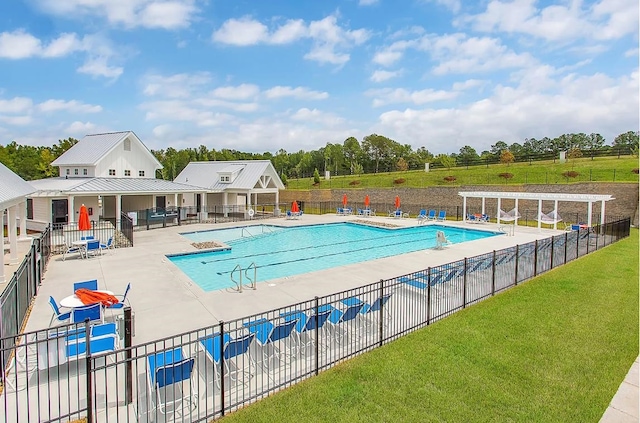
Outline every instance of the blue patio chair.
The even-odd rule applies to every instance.
[[[153,354],[147,357],[147,378],[152,406],[151,411],[159,410],[163,414],[184,409],[183,403],[187,405],[190,412],[197,408],[197,390],[192,377],[194,373],[195,358],[184,358],[181,347]]]
[[[86,250],[87,258],[90,251],[94,256],[99,253],[101,254],[100,240],[89,240],[90,241],[87,241]]]
[[[49,298],[49,303],[53,310],[53,314],[50,320],[49,327],[55,320],[57,324],[69,321],[71,317],[71,312],[61,313],[57,304],[54,298],[51,295]]]
[[[403,215],[402,211],[398,209],[398,210],[393,211],[389,211],[389,217],[398,218],[402,218],[403,216]]]
[[[440,211],[437,218],[438,221],[445,221],[446,219],[446,210],[440,210]]]
[[[342,310],[330,305],[331,313],[328,319],[328,321],[332,324],[334,337],[339,344],[348,334],[348,330],[344,326],[349,322],[356,319],[364,306],[364,303],[350,305],[344,310]],[[343,328],[342,334],[338,337],[339,326]]]
[[[204,351],[207,358],[213,362],[214,366],[214,374],[216,385],[220,388],[220,379],[225,376],[229,376],[230,379],[235,382],[239,381],[239,376],[242,372],[243,378],[247,374],[246,369],[251,367],[251,357],[249,353],[247,366],[237,366],[238,359],[234,360],[233,359],[241,356],[248,352],[252,341],[255,337],[254,332],[234,339],[227,333],[223,334],[223,353],[221,353],[220,342],[220,334],[216,333],[208,337],[199,340],[199,347]],[[221,368],[221,361],[224,362],[224,372]],[[247,381],[252,375],[249,370]]]
[[[91,321],[99,321],[103,323],[102,306],[100,303],[96,303],[82,307],[74,308],[71,313],[71,321],[74,323],[79,323],[84,322],[87,318]]]
[[[93,279],[95,280],[91,280],[79,282],[75,282],[73,286],[74,292],[78,290],[79,289],[98,290],[98,283],[97,279]]]
[[[429,212],[427,216],[427,220],[436,220],[436,210],[434,209],[430,209]]]
[[[127,298],[128,293],[131,287],[131,283],[128,283],[128,284],[123,295],[121,296],[117,295],[114,297],[118,298],[119,302],[109,306],[106,307],[109,309],[120,309],[124,308],[125,305],[130,306],[129,300]]]
[[[298,320],[284,321],[275,325],[267,319],[263,318],[258,320],[242,323],[250,332],[255,334],[255,338],[262,351],[262,357],[260,363],[268,368],[272,358],[281,362],[285,361],[295,353],[295,347],[292,343],[291,335]]]
[[[100,243],[100,249],[103,250],[115,249],[114,239],[112,235],[110,238],[109,236],[107,243],[105,244]]]
[[[285,322],[296,321],[295,330],[299,350],[304,354],[308,347],[313,347],[316,341],[312,335],[316,328],[317,328],[320,334],[324,333],[325,322],[327,322],[332,310],[327,305],[319,306],[317,317],[315,313],[309,316],[305,313],[299,310],[282,313],[281,316]]]
[[[65,251],[63,251],[63,261],[67,260],[66,259],[66,256],[67,254],[78,253],[82,259],[82,248],[79,246],[71,246],[67,245]]]
[[[95,339],[112,336],[119,340],[119,336],[116,323],[105,323],[103,324],[95,325],[91,325],[89,331],[90,340],[92,341]],[[78,327],[77,329],[73,329],[66,331],[66,338],[67,342],[73,341],[77,339],[82,339],[86,338],[86,330],[82,327]]]
[[[79,239],[83,241],[86,240],[94,240],[94,236],[83,236]]]

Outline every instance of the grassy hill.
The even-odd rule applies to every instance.
[[[322,178],[318,185],[314,185],[313,178],[289,179],[287,189],[295,189],[365,188],[420,187],[443,185],[459,186],[465,185],[550,184],[584,182],[638,182],[638,174],[633,171],[639,167],[637,157],[627,157],[618,158],[614,157],[584,158],[565,163],[546,161],[527,163],[515,163],[510,165],[496,164],[486,166],[458,167],[447,169],[434,169],[429,172],[423,170],[356,175],[332,176],[329,181]],[[451,176],[449,181],[444,179]],[[573,171],[572,175],[566,174]]]

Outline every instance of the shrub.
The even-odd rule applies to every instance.
[[[454,176],[450,175],[451,176],[447,176],[443,178],[446,182],[453,182],[457,180],[458,179]]]
[[[392,182],[396,185],[402,184],[406,182],[407,181],[403,178],[400,178],[396,179]]]
[[[579,176],[580,175],[578,172],[571,170],[573,171],[567,171],[562,173],[562,175],[566,178],[575,178]]]
[[[361,183],[359,180],[354,180],[350,182],[349,181],[349,185],[353,186],[358,185]]]
[[[639,174],[640,170],[639,168],[635,168],[631,171],[634,172],[632,173]]]
[[[318,185],[320,182],[320,177],[319,172],[317,168],[315,168],[313,176],[314,184],[314,185]]]
[[[509,179],[513,178],[514,175],[512,173],[504,172],[497,175],[500,176],[498,177],[505,179]]]
[[[280,176],[280,178],[283,184],[286,186],[288,185],[288,181],[286,176],[285,173],[282,173]]]

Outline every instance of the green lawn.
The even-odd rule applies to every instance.
[[[505,422],[595,422],[599,420],[638,354],[638,273],[639,239],[637,230],[633,230],[631,237],[464,310],[433,325],[343,364],[226,417],[224,422],[302,422],[313,421],[342,422],[445,422],[496,421]]]
[[[434,169],[427,173],[422,170],[402,172],[340,176],[334,176],[328,181],[323,178],[318,186],[313,186],[313,178],[295,179],[289,179],[287,189],[340,188],[405,187],[422,187],[438,185],[464,185],[547,184],[557,184],[594,181],[599,182],[638,182],[638,175],[631,171],[638,167],[638,158],[626,156],[619,159],[615,157],[600,157],[593,160],[586,158],[578,159],[574,162],[561,164],[550,161],[544,161],[528,163],[517,163],[507,166],[500,164],[486,166],[460,167],[449,169]],[[562,174],[568,171],[576,171],[579,175],[573,178],[565,178]],[[497,176],[502,173],[510,173],[514,176],[508,180]],[[456,177],[455,182],[445,182],[444,177],[452,175]],[[397,184],[393,183],[399,179],[404,179],[405,183]]]

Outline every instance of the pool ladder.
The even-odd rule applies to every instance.
[[[249,284],[246,285],[246,288],[256,290],[257,274],[257,265],[253,262],[243,270],[240,264],[237,264],[233,270],[230,275],[231,281],[234,283],[235,287],[230,288],[236,292],[242,293],[245,286],[243,283],[243,277],[249,281]],[[253,271],[253,277],[251,277],[250,271]],[[240,276],[238,281],[235,276]]]

